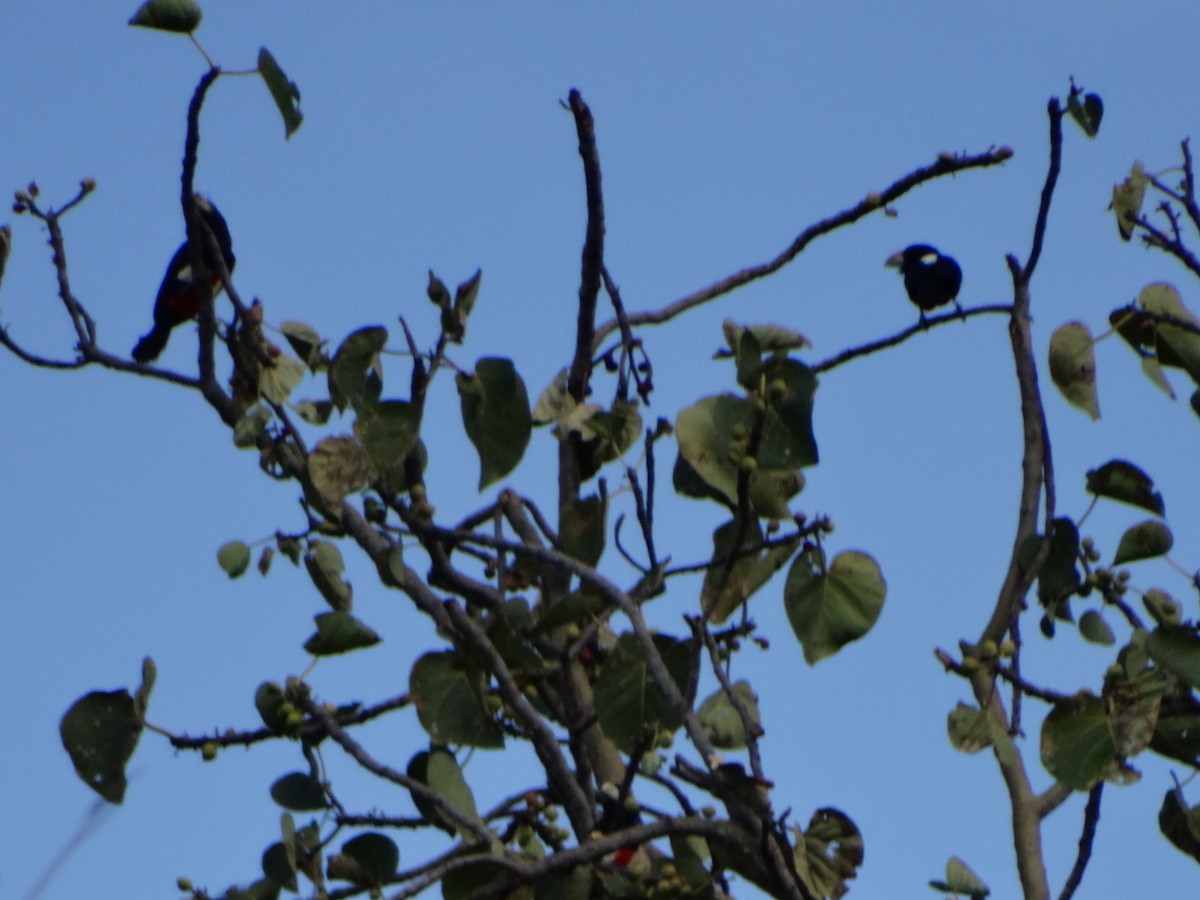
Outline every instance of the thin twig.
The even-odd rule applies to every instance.
[[[1104,785],[1104,781],[1099,781],[1091,789],[1085,811],[1084,823],[1079,841],[1077,858],[1060,895],[1058,900],[1070,900],[1081,882],[1087,865],[1090,859],[1096,830],[1100,815],[1102,794]]]
[[[815,239],[859,220],[874,212],[882,210],[917,186],[940,177],[971,169],[988,167],[1003,163],[1014,155],[1009,147],[1000,147],[979,154],[956,156],[943,153],[931,164],[915,170],[899,179],[879,193],[869,194],[855,205],[813,224],[800,233],[785,250],[770,261],[745,268],[693,293],[655,310],[629,314],[628,321],[631,326],[662,324],[697,306],[704,304],[775,272],[787,265]],[[593,347],[619,327],[615,318],[596,328]]]

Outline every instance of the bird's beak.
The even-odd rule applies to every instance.
[[[890,256],[889,256],[885,262],[885,267],[901,268],[903,265],[903,252],[897,252]]]

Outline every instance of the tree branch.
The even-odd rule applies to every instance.
[[[800,233],[784,251],[770,261],[743,269],[693,293],[656,310],[628,314],[629,326],[662,324],[697,306],[704,304],[775,272],[787,265],[816,238],[853,223],[886,206],[921,184],[943,176],[971,169],[988,167],[1002,163],[1013,156],[1011,148],[1001,147],[978,154],[958,156],[943,153],[931,164],[913,171],[899,179],[879,193],[872,193],[853,206],[813,224]],[[609,334],[618,328],[617,319],[606,322],[595,330],[593,349]]]

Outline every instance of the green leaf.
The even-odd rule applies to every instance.
[[[321,401],[314,401],[306,400],[296,404],[296,410],[302,420],[312,425],[325,425],[331,417],[333,406],[332,402],[327,400]]]
[[[344,410],[348,404],[357,410],[376,403],[380,397],[382,386],[382,368],[379,358],[380,353],[386,345],[388,333],[381,325],[360,328],[348,336],[339,347],[330,363],[328,378],[330,398],[339,411]]]
[[[60,737],[80,778],[110,803],[118,804],[122,802],[127,784],[125,768],[137,745],[144,723],[133,698],[126,689],[107,692],[93,691],[75,701],[60,722]]]
[[[157,670],[156,665],[151,657],[147,656],[143,658],[142,669],[142,681],[134,695],[134,705],[137,716],[144,721],[149,699],[157,678]]]
[[[575,406],[575,402],[567,392],[568,371],[563,369],[558,372],[553,381],[542,390],[531,414],[533,425],[538,426],[558,422],[568,416]]]
[[[1165,514],[1165,506],[1161,494],[1154,490],[1154,483],[1148,475],[1134,464],[1124,460],[1114,459],[1096,469],[1088,471],[1086,477],[1086,489],[1090,493],[1139,507],[1161,516]]]
[[[261,405],[256,405],[249,410],[235,423],[233,431],[233,444],[240,449],[247,449],[256,447],[259,439],[269,424],[272,418],[272,413]]]
[[[862,836],[854,822],[842,812],[832,807],[816,810],[807,829],[801,833],[797,829],[793,860],[797,873],[811,894],[820,897],[841,897],[848,889],[845,882],[854,878],[863,861],[864,851]]]
[[[752,552],[746,552],[751,548],[759,548],[765,537],[757,520],[750,520],[744,529],[743,539],[740,547],[733,547],[739,528],[736,519],[723,524],[714,531],[712,561],[706,570],[701,592],[701,608],[712,624],[721,624],[768,581],[791,557],[799,543],[799,539],[794,539],[768,549],[756,549]],[[730,557],[740,550],[744,554],[730,563]]]
[[[1070,619],[1069,610],[1062,602],[1083,583],[1077,564],[1080,553],[1080,546],[1078,530],[1074,522],[1065,516],[1054,520],[1050,551],[1038,574],[1038,595],[1040,604],[1059,618]],[[1031,535],[1020,548],[1019,559],[1022,570],[1027,572],[1033,563],[1040,547],[1042,535]]]
[[[803,648],[806,661],[811,665],[835,653],[847,644],[865,635],[878,619],[886,594],[886,584],[877,563],[867,554],[856,551],[848,551],[838,554],[826,570],[821,550],[800,553],[792,564],[784,589],[784,602],[789,621]]]
[[[763,376],[766,383],[767,407],[762,439],[757,456],[759,468],[763,470],[792,470],[817,464],[819,460],[818,452],[812,428],[813,401],[818,381],[810,368],[799,362],[788,358],[774,358],[763,364]]]
[[[283,353],[271,359],[270,363],[263,366],[259,372],[258,387],[261,394],[268,401],[275,404],[283,404],[303,379],[306,371],[303,363]]]
[[[1104,679],[1103,698],[1107,706],[1109,723],[1119,758],[1126,759],[1133,757],[1150,745],[1153,739],[1163,699],[1170,685],[1170,679],[1165,671],[1147,666],[1131,672],[1121,665],[1110,667]]]
[[[449,311],[452,307],[450,294],[444,283],[430,270],[428,274],[429,278],[427,289],[427,294],[432,303],[443,311]]]
[[[1049,349],[1049,369],[1052,380],[1068,402],[1087,413],[1094,421],[1100,417],[1096,388],[1095,367],[1092,336],[1086,325],[1080,322],[1070,322],[1057,329],[1051,337]]]
[[[990,746],[992,742],[988,716],[976,707],[960,702],[947,716],[947,731],[951,744],[955,749],[968,754],[974,754]]]
[[[1173,539],[1171,531],[1164,523],[1148,520],[1130,528],[1124,533],[1120,541],[1114,558],[1113,565],[1165,555],[1173,547]]]
[[[1097,135],[1103,114],[1103,103],[1099,95],[1092,93],[1085,94],[1073,86],[1068,97],[1068,112],[1088,137],[1093,138]]]
[[[354,424],[354,432],[370,460],[371,469],[381,477],[387,477],[389,481],[403,480],[403,472],[396,472],[397,468],[402,469],[404,461],[417,444],[421,420],[421,409],[409,401],[381,401],[362,411]]]
[[[322,810],[327,808],[328,802],[324,791],[320,783],[308,773],[296,771],[281,777],[274,782],[270,789],[270,795],[276,803],[286,809],[299,812]]]
[[[735,347],[735,355],[737,370],[737,383],[747,390],[752,391],[758,387],[759,377],[762,367],[762,359],[763,351],[760,343],[755,335],[748,330],[742,329]]]
[[[585,498],[570,501],[560,509],[559,535],[564,553],[592,568],[599,562],[605,546],[606,530],[606,503],[598,496],[592,495]]]
[[[503,747],[503,736],[493,718],[486,709],[483,697],[484,681],[482,674],[468,669],[455,651],[428,652],[417,659],[410,673],[409,690],[421,724],[435,743],[473,746],[490,749]]]
[[[717,749],[739,749],[746,746],[747,737],[742,720],[730,698],[723,689],[719,689],[706,699],[696,712],[702,728]],[[756,695],[747,681],[739,680],[732,685],[734,695],[747,713],[752,724],[761,732],[761,718]]]
[[[200,24],[202,17],[202,10],[194,0],[147,0],[137,11],[129,21],[128,25],[176,33],[191,34]]]
[[[314,618],[318,631],[306,641],[304,648],[306,652],[316,656],[335,655],[375,645],[381,640],[377,633],[345,610],[318,614]]]
[[[353,437],[346,435],[324,437],[310,452],[307,462],[308,473],[320,497],[324,513],[336,519],[340,519],[342,506],[347,495],[362,489],[368,484],[370,461],[362,445]]]
[[[217,555],[218,564],[230,579],[235,579],[245,573],[251,563],[251,549],[245,542],[235,540],[226,543],[219,548]]]
[[[447,747],[433,744],[430,750],[417,753],[409,762],[406,772],[409,776],[437,792],[456,810],[467,817],[478,817],[478,812],[473,793],[466,781],[454,755]],[[417,792],[412,792],[412,799],[421,815],[432,824],[452,835],[458,832],[458,825],[435,804]]]
[[[1081,616],[1078,626],[1081,636],[1090,643],[1106,646],[1112,646],[1115,642],[1115,636],[1111,628],[1104,619],[1103,615],[1098,610],[1088,610]]]
[[[990,890],[984,883],[970,868],[964,861],[957,857],[951,857],[946,864],[946,872],[945,881],[931,881],[930,886],[942,892],[953,894],[957,897],[965,896],[971,900],[981,900],[990,894]]]
[[[280,330],[296,354],[311,371],[315,374],[323,364],[321,350],[325,343],[315,329],[305,323],[288,319],[280,324]]]
[[[749,435],[754,427],[756,415],[754,405],[748,400],[725,394],[706,398],[680,412],[676,421],[676,432],[680,457],[707,488],[699,488],[685,478],[683,492],[690,496],[704,496],[701,492],[710,489],[729,506],[736,506],[739,462]],[[676,466],[676,488],[680,489],[680,468]]]
[[[285,138],[290,138],[303,122],[303,115],[299,108],[300,93],[296,84],[289,80],[270,52],[263,46],[259,51],[257,68],[277,107],[285,126]]]
[[[332,609],[346,611],[352,608],[352,586],[342,578],[344,564],[340,551],[335,544],[326,541],[312,540],[304,557],[305,566],[315,586]]]
[[[1041,759],[1048,772],[1069,787],[1081,791],[1089,790],[1096,782],[1114,777],[1118,770],[1118,749],[1115,742],[1104,701],[1087,692],[1057,703],[1044,720],[1041,733]]]
[[[459,285],[456,290],[452,312],[454,324],[453,333],[450,337],[454,343],[461,343],[465,335],[466,324],[475,304],[481,280],[481,270],[477,270],[471,278]]]
[[[743,326],[727,318],[722,324],[722,329],[729,351],[717,354],[720,356],[740,356],[743,337],[749,335],[757,346],[759,359],[754,362],[761,362],[761,356],[768,353],[777,354],[790,350],[811,347],[811,343],[803,334],[788,328],[774,324],[752,325]],[[751,388],[747,383],[744,387]]]
[[[1182,606],[1164,591],[1157,589],[1148,589],[1143,595],[1143,604],[1158,626],[1170,626],[1179,625],[1182,621]]]
[[[1127,241],[1131,239],[1142,205],[1149,180],[1145,173],[1143,165],[1139,162],[1134,162],[1129,178],[1114,187],[1110,207],[1116,216],[1119,233],[1122,240]]]
[[[263,854],[261,864],[263,873],[271,882],[294,893],[299,889],[295,875],[296,871],[295,863],[289,858],[288,851],[283,842],[276,842],[268,847]]]
[[[1160,831],[1176,848],[1200,862],[1200,837],[1194,824],[1196,818],[1194,809],[1190,808],[1185,801],[1179,788],[1175,788],[1166,792],[1158,817]]]
[[[364,832],[344,843],[340,853],[331,856],[328,862],[329,877],[347,880],[355,884],[378,888],[390,882],[396,874],[400,858],[399,848],[389,836],[375,832]]]
[[[1200,320],[1184,304],[1180,292],[1172,284],[1164,282],[1156,282],[1148,285],[1140,292],[1137,301],[1138,306],[1146,312],[1200,328]]]
[[[1145,641],[1146,651],[1157,664],[1173,673],[1186,682],[1194,689],[1200,690],[1200,638],[1195,629],[1189,626],[1159,627],[1148,634]]]
[[[622,752],[629,753],[639,746],[643,746],[647,735],[661,735],[676,731],[682,722],[681,717],[651,678],[637,636],[628,632],[621,635],[600,668],[594,690],[596,715],[604,732]],[[674,682],[682,692],[690,670],[691,644],[664,635],[655,635],[653,640]]]
[[[509,359],[500,358],[482,358],[477,363],[474,375],[458,374],[456,381],[461,401],[462,415],[466,433],[479,454],[481,465],[479,491],[509,474],[521,460],[531,435],[532,423],[526,387]]]

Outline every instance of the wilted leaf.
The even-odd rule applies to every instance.
[[[264,364],[259,372],[258,387],[262,396],[271,403],[283,404],[303,379],[305,372],[304,364],[290,356],[281,353],[271,359],[270,364]]]
[[[863,839],[854,822],[840,810],[826,807],[815,812],[806,830],[802,834],[797,831],[793,859],[797,872],[811,894],[818,897],[842,897],[848,890],[845,882],[855,877],[864,857]]]
[[[960,702],[947,716],[947,731],[951,744],[955,749],[968,754],[973,754],[991,745],[990,728],[986,714],[976,707]]]
[[[1124,241],[1129,241],[1133,233],[1136,221],[1140,213],[1146,189],[1149,181],[1140,162],[1134,162],[1129,178],[1114,187],[1110,208],[1115,212],[1120,236]]]
[[[1051,337],[1049,351],[1049,367],[1051,378],[1068,402],[1086,412],[1094,420],[1100,418],[1096,387],[1093,341],[1090,333],[1085,324],[1078,322],[1070,322],[1057,329]]]
[[[307,469],[313,485],[319,493],[326,514],[340,519],[342,505],[347,495],[363,488],[368,484],[369,460],[361,444],[351,436],[332,436],[321,439],[310,453],[307,462]]]

